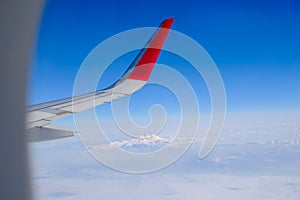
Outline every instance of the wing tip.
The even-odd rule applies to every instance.
[[[165,28],[170,29],[174,21],[174,18],[172,17],[168,18],[167,18],[162,21],[160,26],[161,28]]]
[[[174,20],[175,19],[171,17],[163,20],[159,26],[158,30],[155,34],[151,40],[148,47],[146,48],[141,56],[138,61],[133,68],[133,70],[129,72],[126,78],[127,79],[143,81],[147,81],[149,78],[152,72],[154,66],[157,60],[161,50],[169,31],[170,30]]]

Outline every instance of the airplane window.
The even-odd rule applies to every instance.
[[[31,60],[26,123],[30,163],[31,182],[34,199],[200,199],[299,199],[300,195],[300,152],[299,61],[300,34],[298,3],[293,1],[277,2],[205,2],[187,1],[183,2],[141,1],[62,1],[52,0],[46,2],[41,19],[35,50]]]

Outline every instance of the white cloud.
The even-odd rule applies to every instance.
[[[32,162],[33,170],[33,186],[36,199],[58,199],[62,200],[85,199],[187,199],[292,199],[300,199],[300,156],[300,134],[299,123],[289,123],[283,124],[274,122],[273,126],[250,128],[245,127],[239,128],[226,129],[217,145],[210,155],[203,160],[198,160],[197,155],[201,141],[200,137],[188,152],[173,165],[163,170],[154,173],[139,175],[126,174],[117,172],[106,167],[92,158],[82,146],[77,137],[42,143],[30,144],[34,157]],[[117,140],[105,145],[95,146],[91,148],[101,148],[105,151],[116,147],[138,152],[152,151],[165,145],[178,144],[189,142],[187,138],[176,139],[153,135],[146,135],[137,138],[122,140]]]

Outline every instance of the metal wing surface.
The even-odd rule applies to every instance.
[[[94,107],[120,98],[133,93],[143,87],[147,82],[155,65],[172,24],[174,20],[173,18],[168,18],[162,22],[145,46],[139,53],[125,72],[120,78],[119,80],[109,87],[105,89],[73,97],[53,101],[35,105],[27,107],[27,134],[29,142],[43,141],[67,137],[74,135],[74,131],[52,124],[51,121],[56,120],[71,114],[80,112]]]

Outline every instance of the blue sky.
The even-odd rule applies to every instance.
[[[287,110],[300,109],[300,82],[298,78],[300,73],[300,29],[299,25],[300,17],[298,9],[300,3],[296,1],[201,1],[141,1],[68,1],[49,0],[46,4],[41,23],[39,35],[32,62],[32,67],[29,91],[29,104],[34,104],[60,98],[71,96],[76,73],[84,59],[91,50],[102,41],[119,32],[134,28],[156,26],[166,17],[174,17],[175,21],[172,28],[185,34],[196,40],[206,49],[217,65],[224,80],[227,95],[229,111],[238,112],[274,110]],[[185,75],[191,82],[196,89],[198,96],[208,99],[208,95],[201,92],[205,90],[197,78],[189,67],[183,68],[184,62],[178,62],[181,66],[175,63],[173,67]],[[106,77],[108,81],[113,82],[128,65],[125,58],[123,67]],[[160,63],[164,64],[173,59],[172,55],[164,52],[159,59]],[[127,55],[127,60],[133,59],[134,54]]]

